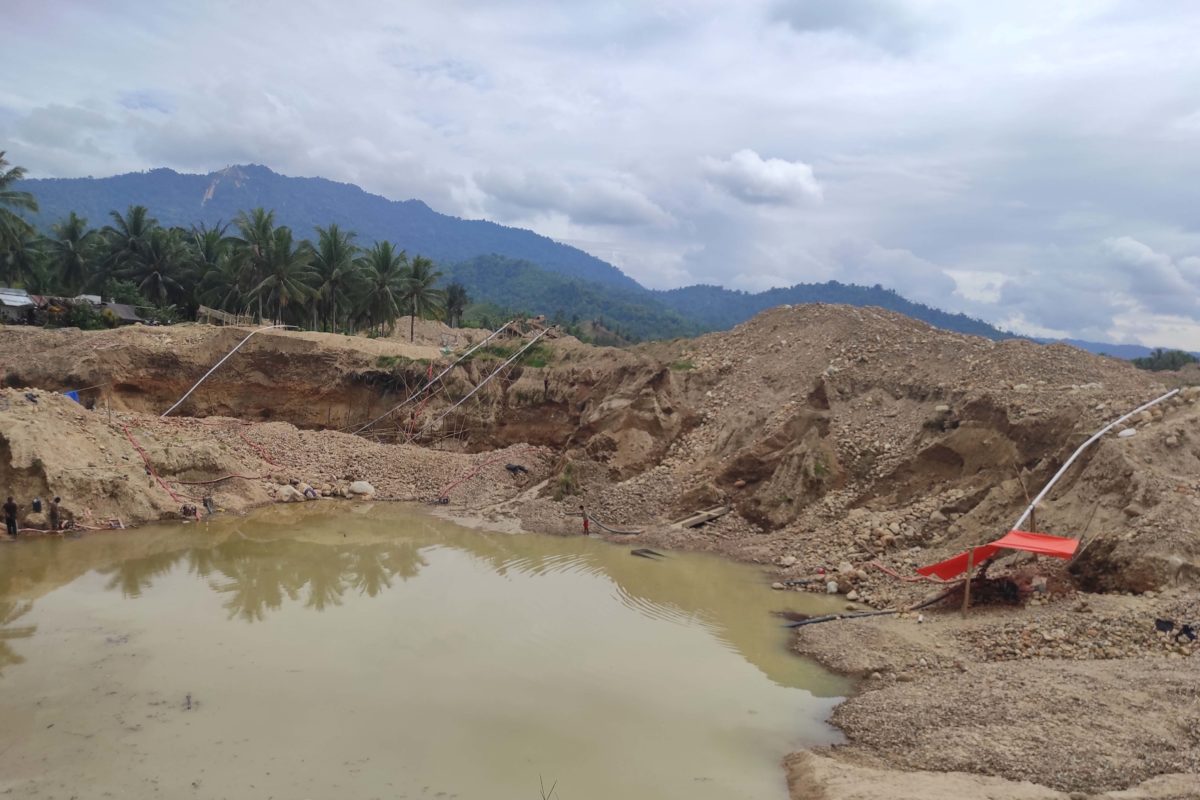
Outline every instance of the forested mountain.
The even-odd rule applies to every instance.
[[[206,175],[182,174],[165,168],[104,178],[22,180],[21,188],[37,198],[39,213],[27,215],[44,232],[73,212],[97,228],[111,223],[111,212],[144,205],[162,226],[187,228],[233,221],[239,213],[259,208],[274,212],[274,223],[291,228],[297,237],[313,237],[316,227],[334,225],[357,234],[357,243],[365,247],[386,240],[409,253],[431,258],[448,279],[464,284],[473,300],[506,311],[523,311],[567,318],[600,319],[624,336],[639,339],[676,337],[732,327],[766,308],[787,303],[824,302],[879,306],[920,319],[941,328],[998,339],[1011,335],[979,320],[914,303],[887,289],[836,283],[804,284],[753,294],[704,285],[665,291],[648,290],[610,264],[577,249],[532,232],[480,220],[466,220],[437,213],[419,200],[393,201],[351,185],[320,178],[286,177],[257,164],[231,167]]]
[[[963,314],[951,313],[907,300],[895,292],[880,286],[866,287],[830,281],[825,283],[799,284],[785,288],[777,288],[754,294],[708,285],[699,285],[655,293],[658,298],[685,318],[701,325],[708,331],[729,328],[768,308],[786,304],[820,303],[843,304],[855,306],[877,306],[921,320],[940,328],[992,339],[1011,338],[1015,335]]]
[[[511,228],[483,220],[465,220],[435,212],[420,200],[392,201],[352,185],[319,178],[300,178],[280,175],[261,165],[234,166],[208,175],[181,174],[167,168],[103,178],[25,179],[21,188],[35,196],[41,210],[30,219],[45,230],[73,211],[96,227],[108,224],[110,212],[134,205],[147,206],[162,225],[189,227],[202,223],[231,222],[240,211],[261,207],[275,212],[276,223],[288,226],[301,236],[311,236],[315,228],[333,223],[357,233],[360,244],[387,239],[411,254],[419,253],[445,265],[492,253],[528,260],[554,272],[608,286],[636,289],[642,288],[617,268],[582,251],[527,230]]]

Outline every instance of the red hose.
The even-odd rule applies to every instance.
[[[182,499],[157,473],[154,469],[147,454],[134,438],[126,425],[120,424],[123,430],[132,445],[142,458],[146,468],[149,472],[167,492],[176,503],[182,504]]]

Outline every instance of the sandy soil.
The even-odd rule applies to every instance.
[[[834,712],[847,744],[789,760],[795,797],[1199,797],[1200,681],[1192,667],[1196,647],[1155,632],[1155,618],[1199,623],[1200,541],[1200,390],[1184,375],[1156,375],[1067,347],[988,341],[943,332],[881,310],[809,306],[774,309],[727,333],[621,351],[556,340],[544,367],[521,367],[493,383],[439,431],[439,449],[375,443],[327,429],[380,412],[401,399],[427,366],[397,368],[400,359],[423,358],[407,342],[305,334],[274,334],[236,360],[189,412],[211,417],[162,423],[143,411],[169,403],[237,340],[236,332],[189,326],[161,334],[0,331],[0,357],[8,384],[64,388],[64,379],[120,382],[113,422],[58,398],[29,403],[23,387],[0,394],[0,478],[26,496],[65,486],[72,512],[150,520],[177,511],[167,492],[150,482],[121,425],[128,425],[166,481],[210,480],[234,472],[257,477],[214,483],[220,504],[233,510],[288,495],[280,485],[295,477],[336,495],[358,478],[373,482],[381,496],[414,500],[449,494],[446,511],[485,527],[577,534],[579,505],[614,528],[644,531],[626,542],[709,551],[764,566],[769,580],[822,588],[827,580],[858,607],[906,608],[936,588],[892,577],[1000,535],[1079,443],[1105,422],[1176,385],[1185,391],[1096,444],[1038,509],[1037,530],[1084,539],[1071,568],[1006,558],[988,574],[1010,577],[1023,588],[1020,605],[977,609],[963,620],[953,607],[907,616],[838,622],[799,629],[797,650],[860,680],[861,691]],[[422,413],[437,414],[488,374],[479,364],[466,364]],[[671,521],[719,505],[732,511],[700,529],[679,528]],[[513,477],[503,467],[511,461],[529,466],[530,475]],[[1045,593],[1029,592],[1037,576],[1047,579]]]

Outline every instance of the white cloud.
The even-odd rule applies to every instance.
[[[705,281],[746,288],[829,278],[882,283],[916,299],[1004,323],[1012,318],[1074,335],[1156,337],[1172,327],[1194,336],[1200,244],[1193,211],[1200,203],[1200,149],[1191,146],[1200,127],[1192,75],[1200,73],[1200,51],[1193,43],[1200,5],[1122,0],[945,4],[931,0],[665,0],[661,3],[553,3],[536,0],[399,5],[362,0],[230,4],[224,13],[181,0],[48,3],[17,0],[1,51],[0,138],[9,159],[37,176],[103,175],[162,166],[201,172],[252,160],[287,174],[322,175],[399,199],[419,197],[446,214],[493,217],[580,244],[656,287]]]
[[[764,159],[752,149],[741,149],[726,159],[705,158],[702,163],[708,181],[746,203],[790,205],[806,201],[821,201],[822,190],[810,166],[802,162],[794,162],[776,158]]]

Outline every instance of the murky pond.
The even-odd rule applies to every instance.
[[[51,798],[460,798],[537,800],[540,781],[560,799],[786,798],[780,759],[791,750],[837,738],[823,721],[845,684],[787,651],[787,636],[769,610],[827,608],[825,599],[770,591],[757,569],[701,555],[672,553],[662,560],[631,557],[630,548],[591,539],[481,533],[397,505],[324,503],[265,510],[244,518],[0,545],[0,793]]]

